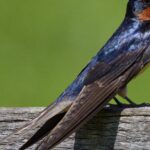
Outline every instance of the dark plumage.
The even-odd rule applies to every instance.
[[[31,138],[19,150],[23,150],[36,142],[41,139],[43,139],[37,148],[39,150],[47,150],[51,148],[57,144],[69,135],[97,113],[99,111],[117,94],[119,94],[121,90],[125,88],[129,81],[134,77],[149,63],[150,59],[150,0],[129,0],[127,8],[127,12],[125,18],[120,26],[110,39],[106,44],[82,71],[73,82],[58,98],[55,102],[42,111],[40,115],[25,126],[8,137],[4,140],[9,140],[13,139],[16,142],[17,139],[12,138],[14,134],[18,134],[18,140],[22,136],[28,134]],[[33,130],[35,134],[31,133],[30,130]],[[39,130],[36,129],[38,126]]]

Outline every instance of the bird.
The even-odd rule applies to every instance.
[[[118,104],[122,103],[116,98],[116,95],[119,95],[127,100],[130,104],[136,104],[128,98],[127,91],[127,84],[147,68],[148,64],[150,64],[150,0],[128,0],[127,5],[125,16],[122,22],[116,31],[106,43],[83,69],[76,78],[62,93],[54,102],[47,107],[35,118],[29,122],[23,127],[10,135],[4,139],[10,142],[17,141],[20,137],[24,137],[26,134],[30,137],[18,150],[24,150],[36,143],[39,142],[35,149],[38,150],[48,150],[52,148],[58,144],[83,125],[94,116],[101,110],[102,110],[107,103],[114,98]],[[13,138],[14,135],[18,135],[17,137]]]

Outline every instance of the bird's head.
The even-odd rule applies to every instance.
[[[143,22],[148,21],[150,21],[150,0],[129,0],[127,10],[127,17],[136,18]]]

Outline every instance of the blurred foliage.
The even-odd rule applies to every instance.
[[[0,1],[0,106],[45,106],[57,98],[60,93],[68,86],[80,71],[105,43],[120,24],[124,16],[126,7],[127,0],[111,0],[107,1],[97,0],[52,0],[36,1],[34,0],[30,1],[9,0],[5,1]],[[150,98],[150,94],[148,90],[148,86],[150,70],[129,85],[129,95],[134,100],[138,100],[138,102],[146,101]]]

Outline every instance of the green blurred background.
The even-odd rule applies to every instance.
[[[43,0],[33,1],[6,0],[4,1],[0,1],[0,106],[45,106],[57,98],[57,97],[72,81],[80,71],[104,44],[116,29],[124,17],[127,0],[106,0],[108,1],[100,0]],[[138,78],[130,83],[129,88],[129,95],[134,100],[141,102],[145,101],[150,102],[150,93],[148,87],[150,88],[149,81],[150,69],[147,71]]]

